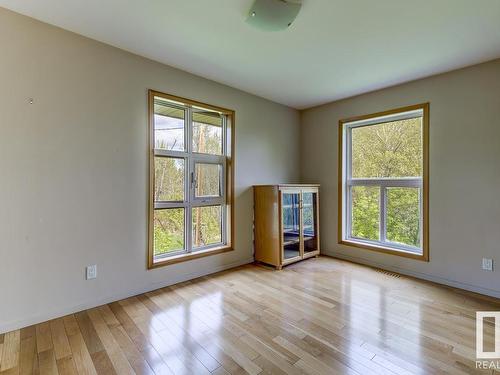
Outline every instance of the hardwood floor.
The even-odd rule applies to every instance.
[[[250,265],[187,282],[15,331],[0,335],[0,374],[217,374],[451,374],[480,373],[475,368],[475,310],[500,310],[500,301],[494,299],[401,276],[397,277],[366,267],[326,257],[320,257],[289,266],[281,271]],[[485,322],[489,327],[485,341],[488,346],[494,342],[492,322]]]

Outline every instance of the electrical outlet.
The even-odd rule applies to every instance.
[[[86,279],[88,280],[97,278],[97,267],[96,265],[86,266]]]
[[[493,271],[493,260],[488,258],[483,258],[482,261],[482,269],[488,271]]]

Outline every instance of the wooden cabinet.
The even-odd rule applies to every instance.
[[[275,266],[279,270],[283,266],[309,257],[316,256],[320,253],[319,220],[319,185],[259,185],[254,187],[254,238],[255,260],[264,263]]]

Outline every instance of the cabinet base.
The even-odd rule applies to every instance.
[[[284,263],[280,265],[270,264],[260,261],[256,260],[255,259],[254,264],[259,265],[266,267],[271,267],[278,271],[283,269],[283,267],[302,261],[309,259],[316,258],[318,258],[320,254],[319,255],[319,252],[314,254],[310,254],[300,259],[295,259],[291,261],[285,262]]]

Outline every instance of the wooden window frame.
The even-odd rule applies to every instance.
[[[415,105],[403,107],[381,112],[343,119],[339,120],[338,137],[338,241],[339,244],[403,257],[429,262],[429,102]],[[370,243],[367,241],[356,241],[346,237],[346,193],[345,189],[346,183],[345,159],[346,135],[345,126],[350,123],[403,113],[418,110],[422,111],[422,145],[423,157],[421,190],[422,188],[422,234],[421,238],[422,254],[418,254],[410,251],[405,251],[402,247],[398,249],[381,245]]]
[[[148,223],[147,268],[152,269],[221,253],[232,251],[234,242],[234,173],[235,138],[235,111],[193,100],[152,90],[148,90],[148,161],[149,165],[148,180]],[[155,160],[154,137],[154,97],[159,97],[171,101],[181,103],[187,106],[193,106],[200,107],[219,112],[226,116],[226,132],[223,138],[225,154],[223,154],[225,167],[225,175],[222,179],[224,184],[225,198],[225,202],[222,202],[222,207],[224,218],[222,225],[224,245],[212,247],[191,252],[186,252],[165,257],[165,259],[157,262],[154,261],[154,216]],[[212,204],[198,202],[197,206],[209,206]],[[185,159],[197,162],[205,162],[195,159]],[[185,232],[191,227],[185,225]],[[190,199],[191,201],[192,197],[185,197],[185,200]],[[184,168],[188,168],[187,163]]]

